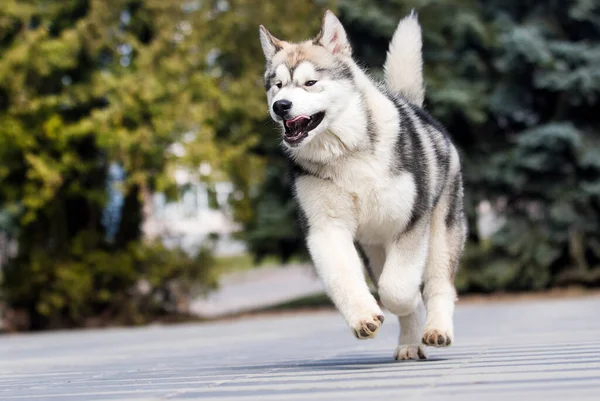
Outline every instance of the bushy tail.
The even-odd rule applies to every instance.
[[[386,85],[391,89],[397,91],[412,103],[418,106],[422,106],[425,92],[422,71],[422,45],[421,30],[416,13],[413,10],[410,15],[400,21],[390,44],[384,68]]]

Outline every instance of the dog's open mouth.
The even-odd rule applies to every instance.
[[[289,120],[284,120],[285,131],[284,140],[291,145],[295,145],[299,143],[308,136],[308,132],[314,129],[320,124],[324,117],[325,113],[322,111],[311,116],[301,115]]]

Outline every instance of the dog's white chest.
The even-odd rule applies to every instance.
[[[398,233],[403,231],[410,219],[412,212],[416,194],[415,184],[412,174],[404,173],[393,175],[386,171],[380,171],[367,165],[353,166],[347,170],[342,185],[352,199],[357,225],[357,231],[356,235],[358,240],[365,243],[384,243],[396,237]]]
[[[396,237],[398,233],[402,231],[409,221],[412,213],[415,196],[415,186],[411,174],[404,174],[390,179],[364,183],[367,188],[361,194],[357,194],[357,206],[358,216],[357,239],[364,243],[385,243]]]
[[[297,194],[302,208],[313,226],[325,227],[335,221],[347,221],[347,227],[355,227],[355,238],[362,243],[387,244],[403,232],[411,217],[416,196],[415,182],[411,173],[392,174],[386,166],[379,166],[377,159],[370,158],[361,162],[341,164],[328,171],[325,179],[321,179],[305,176],[297,181]]]

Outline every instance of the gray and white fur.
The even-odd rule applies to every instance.
[[[463,190],[459,155],[442,125],[421,108],[424,98],[421,46],[421,29],[416,15],[412,13],[400,22],[391,42],[385,65],[385,83],[377,84],[353,61],[351,47],[343,27],[334,14],[328,11],[325,15],[320,33],[313,39],[298,44],[277,39],[261,25],[260,38],[266,60],[265,85],[271,117],[282,127],[282,145],[294,168],[294,191],[306,223],[307,245],[317,271],[334,303],[356,336],[361,339],[374,337],[384,320],[382,311],[369,290],[356,242],[364,252],[382,304],[399,318],[401,331],[395,359],[422,359],[426,357],[424,345],[440,347],[450,345],[453,340],[453,316],[456,297],[454,277],[464,245],[467,230],[463,207]]]

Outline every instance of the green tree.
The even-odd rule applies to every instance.
[[[11,308],[24,310],[30,318],[30,328],[84,324],[87,318],[101,315],[120,316],[127,321],[139,321],[139,312],[149,312],[148,308],[127,297],[142,278],[151,284],[147,302],[166,290],[174,279],[206,278],[210,264],[203,252],[196,263],[184,254],[141,243],[142,200],[150,190],[173,190],[170,174],[176,163],[203,161],[216,165],[227,158],[227,143],[218,143],[209,118],[217,107],[227,101],[207,60],[212,32],[208,23],[215,11],[211,6],[197,7],[195,2],[132,1],[71,0],[62,2],[30,1],[8,1],[0,12],[0,208],[18,223],[19,254],[3,272],[2,294]],[[125,196],[120,222],[114,241],[108,241],[102,219],[106,198],[107,168],[117,162],[126,172],[121,189]],[[183,161],[165,150],[176,141],[190,142]],[[158,303],[149,309],[164,308],[165,303]]]
[[[474,166],[470,173],[471,191],[476,199],[490,199],[507,220],[502,230],[493,237],[485,250],[474,253],[472,261],[483,279],[474,280],[474,286],[486,290],[501,288],[515,289],[544,288],[552,285],[572,283],[600,284],[600,263],[599,142],[600,117],[593,111],[598,109],[600,92],[600,72],[597,67],[600,60],[600,4],[586,1],[564,1],[547,3],[527,2],[493,2],[485,2],[484,14],[494,26],[497,42],[492,50],[491,79],[494,83],[487,101],[491,124],[487,136],[501,138],[493,147],[472,156]]]

